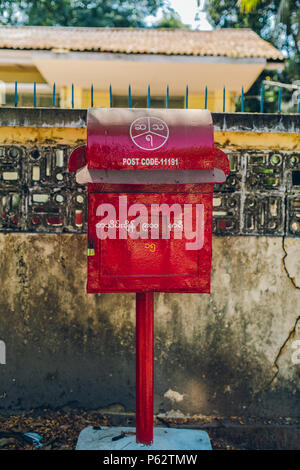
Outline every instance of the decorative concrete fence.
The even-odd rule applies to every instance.
[[[197,415],[299,416],[300,382],[300,241],[300,115],[234,114],[213,114],[216,142],[230,157],[231,173],[225,184],[216,186],[214,198],[214,227],[211,295],[195,294],[156,294],[155,366],[156,412],[176,411],[184,414]],[[126,411],[135,410],[135,294],[102,294],[88,296],[85,292],[86,262],[86,190],[75,183],[73,176],[66,172],[70,150],[86,141],[86,111],[77,109],[0,109],[0,290],[0,339],[5,346],[5,363],[0,361],[0,409],[23,409],[44,406],[58,407],[66,404],[95,408],[118,404]]]

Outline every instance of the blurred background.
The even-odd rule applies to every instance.
[[[284,112],[299,112],[300,76],[300,0],[150,0],[134,1],[110,0],[70,0],[0,1],[0,94],[2,106],[52,106],[85,108],[91,106],[128,106],[128,85],[131,85],[132,107],[145,107],[147,103],[147,86],[151,88],[151,107],[165,107],[167,102],[170,107],[182,108],[187,105],[186,95],[188,86],[188,106],[194,108],[207,107],[213,111]],[[260,105],[263,93],[263,110]]]

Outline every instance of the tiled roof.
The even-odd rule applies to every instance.
[[[263,58],[271,60],[284,60],[283,55],[273,46],[259,37],[256,33],[249,29],[221,29],[210,31],[195,31],[175,29],[101,28],[57,27],[27,26],[0,26],[0,49],[52,50],[89,51],[120,53],[183,55],[204,56],[222,56],[236,58]]]

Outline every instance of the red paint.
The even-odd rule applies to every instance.
[[[82,210],[76,210],[75,213],[75,225],[78,226],[82,226],[82,222],[83,214]]]
[[[46,217],[46,221],[48,225],[59,226],[61,226],[63,222],[62,219],[63,218],[57,217]]]
[[[69,158],[68,165],[68,171],[71,172],[76,172],[77,170],[85,165],[87,161],[86,152],[86,146],[84,145],[73,150]]]
[[[221,230],[222,229],[226,228],[226,221],[219,220],[221,221],[218,222],[218,226]]]
[[[88,293],[107,292],[142,292],[146,290],[169,292],[195,292],[210,293],[211,244],[212,236],[212,184],[209,193],[201,193],[201,185],[197,185],[199,193],[189,194],[189,187],[185,188],[187,192],[178,194],[166,193],[99,193],[89,192],[89,212],[88,239],[94,241],[95,255],[88,257],[88,280],[87,289]],[[104,218],[96,215],[97,209],[103,203],[111,203],[116,211],[116,218],[119,222],[119,196],[127,197],[127,207],[139,203],[144,204],[150,210],[152,204],[161,204],[165,203],[169,205],[178,204],[184,209],[184,204],[193,204],[193,216],[197,205],[204,205],[204,244],[200,250],[186,250],[186,245],[188,241],[183,234],[182,239],[174,239],[174,231],[171,230],[170,239],[152,239],[148,232],[148,238],[133,240],[129,235],[127,239],[120,239],[120,230],[116,230],[117,239],[100,240],[97,235],[96,224]],[[150,244],[155,245],[155,250],[151,248]],[[159,222],[160,229],[162,226],[161,220]],[[165,190],[169,189],[162,185]]]
[[[73,151],[70,157],[68,166],[69,172],[74,172],[88,164],[88,169],[101,170],[200,170],[212,170],[217,167],[229,175],[229,162],[227,156],[222,150],[214,148],[213,129],[210,112],[201,110],[135,109],[117,109],[93,108],[88,110],[87,123],[87,146],[80,146]],[[135,131],[135,122],[139,126],[144,126],[150,132]],[[161,125],[162,129],[157,131],[154,127]],[[152,141],[146,141],[149,137]]]
[[[95,109],[89,109],[87,121],[87,156],[89,169],[137,170],[142,169],[204,169],[209,170],[214,168],[214,151],[213,128],[210,112],[195,110],[127,109]],[[147,121],[147,119],[152,120],[147,126],[145,132],[133,130],[136,120]],[[160,119],[164,130],[160,131],[153,130],[154,123]],[[123,159],[133,160],[132,164],[123,165]],[[146,139],[148,136],[153,140],[153,149]],[[137,132],[142,133],[137,138]]]
[[[228,175],[230,170],[229,160],[226,154],[221,150],[217,148],[214,148],[215,162],[215,167],[220,169],[224,171],[225,175]]]
[[[154,335],[154,301],[152,292],[145,292],[136,294],[136,441],[145,444],[149,445],[153,443],[153,359]]]

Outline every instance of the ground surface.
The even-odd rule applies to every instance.
[[[135,416],[130,414],[106,413],[102,410],[88,411],[65,407],[59,410],[34,410],[8,415],[0,415],[0,450],[36,449],[35,445],[25,441],[24,433],[32,432],[37,433],[42,437],[43,446],[38,450],[74,450],[81,430],[88,426],[134,426]],[[203,429],[207,431],[210,437],[213,449],[238,450],[259,448],[276,449],[296,448],[300,440],[300,420],[292,420],[288,418],[280,418],[276,420],[263,420],[251,419],[245,420],[235,417],[228,418],[214,417],[204,417],[195,419],[179,418],[155,417],[155,426],[180,427],[198,429]]]

